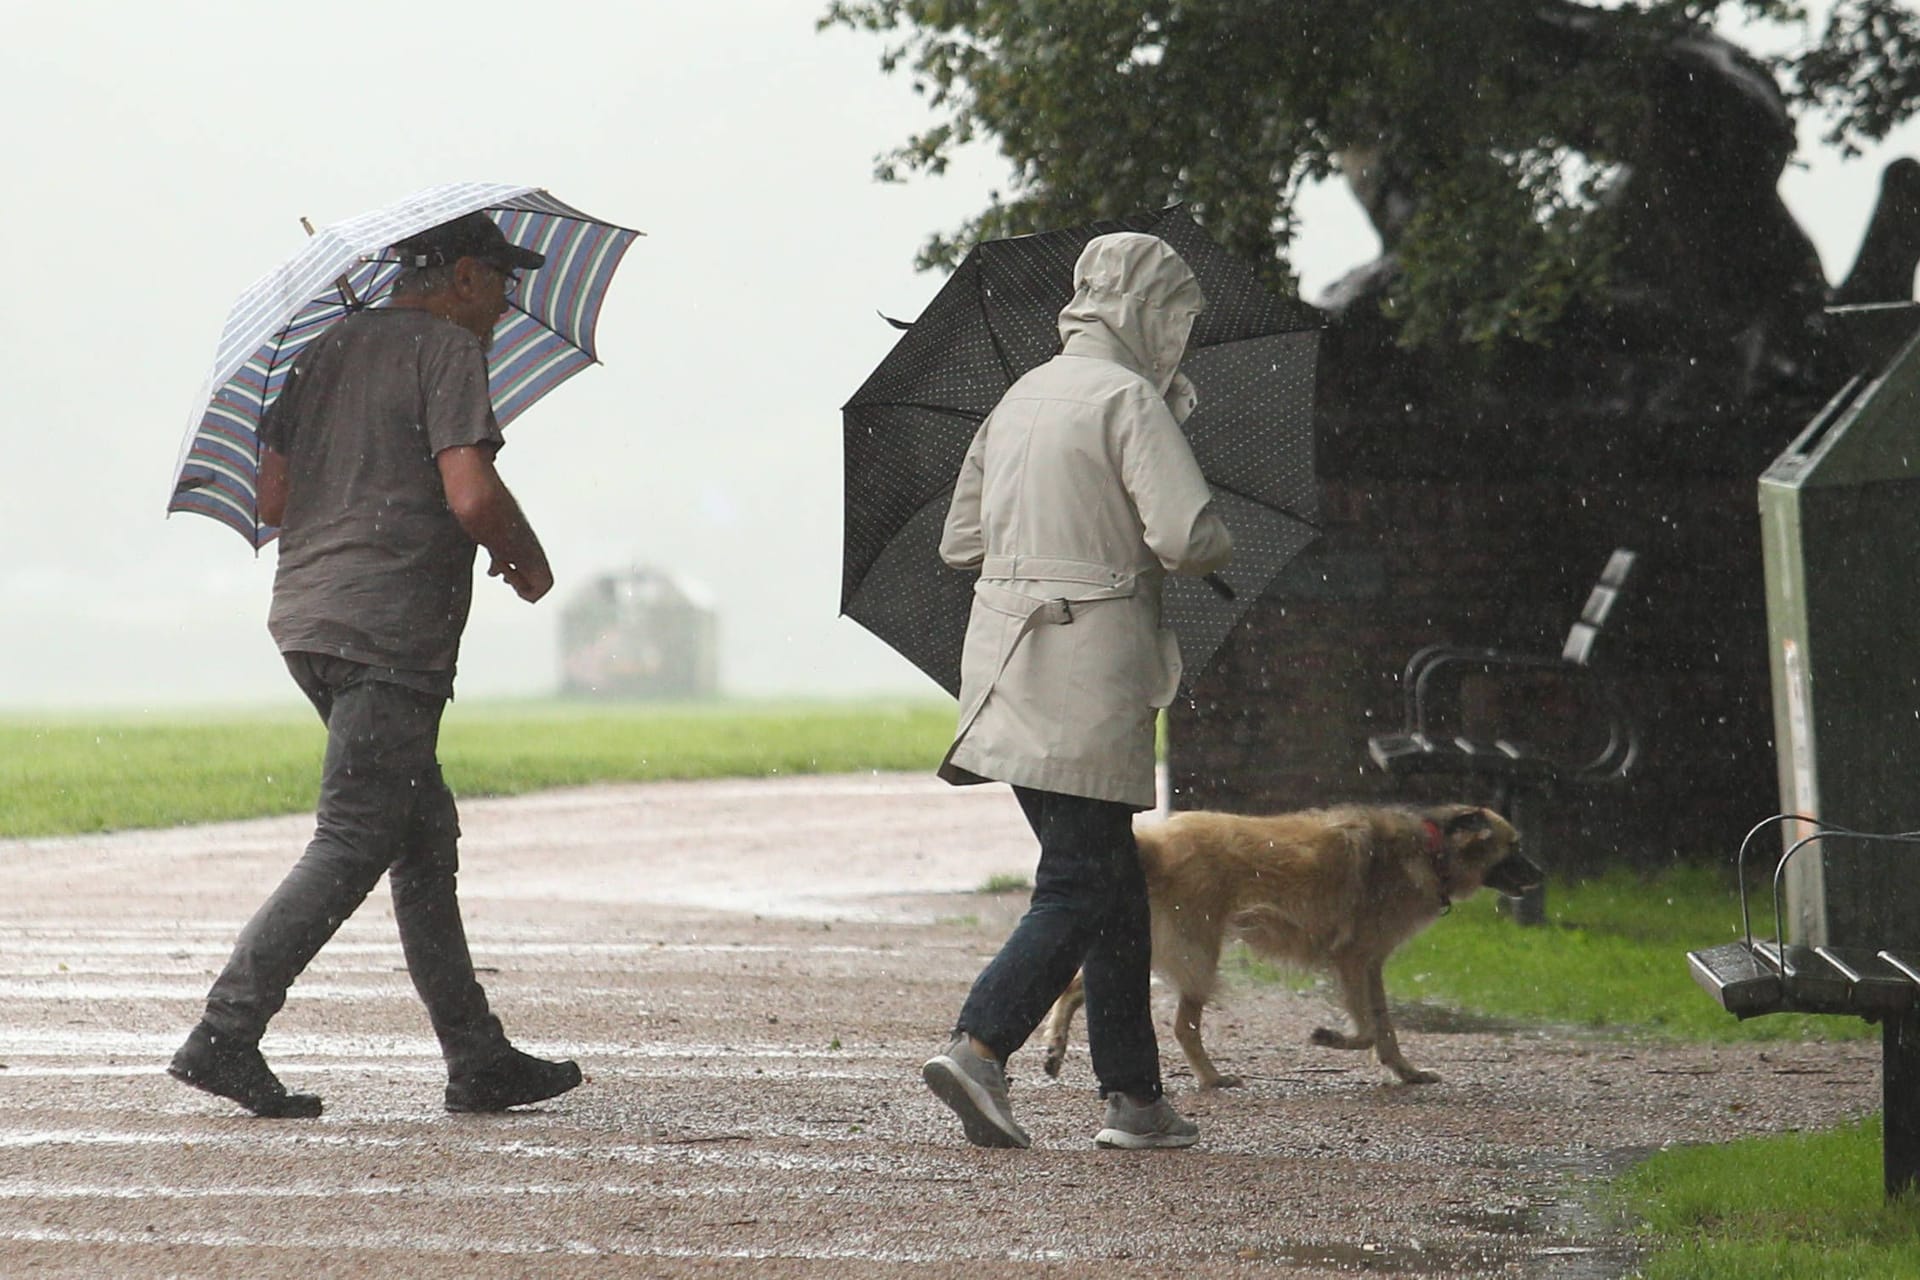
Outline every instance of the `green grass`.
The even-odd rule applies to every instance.
[[[1878,1035],[1878,1029],[1856,1018],[1770,1015],[1739,1022],[1692,982],[1683,954],[1739,936],[1738,898],[1730,872],[1723,868],[1681,864],[1652,877],[1618,870],[1584,883],[1552,885],[1546,926],[1522,929],[1498,912],[1492,894],[1477,895],[1408,944],[1388,966],[1385,980],[1391,998],[1436,1003],[1501,1020],[1568,1025],[1618,1035],[1709,1041],[1848,1039]],[[1627,1211],[1645,1224],[1645,1276],[1659,1280],[1744,1280],[1920,1277],[1920,1201],[1884,1206],[1881,1186],[1879,1125],[1877,1118],[1836,1131],[1663,1151],[1615,1184]],[[1756,898],[1756,933],[1773,931],[1770,892]]]
[[[1618,870],[1581,884],[1554,883],[1549,892],[1547,924],[1521,928],[1497,912],[1495,896],[1485,892],[1462,904],[1403,948],[1386,968],[1386,985],[1391,999],[1438,1003],[1490,1017],[1704,1041],[1848,1039],[1878,1034],[1860,1019],[1777,1014],[1741,1021],[1730,1016],[1692,981],[1684,952],[1728,941],[1739,935],[1739,909],[1731,875],[1717,868],[1681,864],[1652,877]],[[1769,904],[1763,931],[1773,933]],[[1772,901],[1764,892],[1755,905]]]
[[[875,702],[871,703],[741,703],[612,709],[582,704],[499,705],[468,710],[456,704],[448,714],[440,752],[449,780],[461,794],[508,795],[551,787],[598,782],[880,771],[932,771],[952,739],[953,710],[942,704]]]
[[[953,727],[950,707],[916,703],[736,703],[614,706],[557,702],[456,704],[444,721],[440,753],[450,783],[461,796],[502,795],[594,782],[933,768],[947,744]],[[0,837],[27,837],[182,824],[307,811],[315,804],[324,733],[311,711],[289,710],[209,716],[0,717]]]
[[[1721,1145],[1671,1149],[1655,1155],[1615,1183],[1626,1208],[1642,1221],[1647,1253],[1640,1273],[1652,1280],[1906,1280],[1920,1274],[1920,1200],[1909,1194],[1890,1204],[1883,1199],[1879,1121],[1875,1117],[1832,1131],[1749,1139]]]
[[[139,718],[0,720],[0,837],[28,837],[249,817],[311,808],[315,797],[322,740],[314,716],[285,711],[200,721]]]
[[[1690,977],[1683,953],[1733,939],[1740,931],[1738,900],[1731,874],[1724,868],[1682,865],[1651,877],[1618,870],[1582,884],[1552,886],[1546,926],[1522,929],[1498,913],[1490,894],[1470,900],[1405,947],[1387,969],[1387,987],[1394,999],[1431,1001],[1502,1019],[1554,1023],[1622,1034],[1705,1041],[1849,1039],[1879,1035],[1878,1029],[1857,1018],[1769,1015],[1742,1022],[1725,1013]],[[1615,1186],[1646,1237],[1645,1276],[1659,1280],[1742,1280],[1920,1276],[1920,1202],[1884,1205],[1881,1187],[1878,1119],[1833,1131],[1665,1151],[1624,1176]],[[1756,899],[1756,934],[1773,932],[1770,890]]]

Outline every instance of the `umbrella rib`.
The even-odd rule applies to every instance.
[[[1292,520],[1317,534],[1324,534],[1324,527],[1319,523],[1283,505],[1279,505],[1226,485],[1220,484],[1208,479],[1209,487],[1217,492],[1240,499],[1252,505],[1258,506]]]
[[[969,410],[957,409],[952,406],[914,401],[873,401],[843,407],[847,409],[911,409],[960,419],[977,425],[985,420],[986,413]]]
[[[1013,369],[1011,361],[986,305],[985,290],[985,264],[984,259],[975,273],[975,300],[987,334],[1001,368],[1003,377],[1009,386],[1021,375]]]
[[[593,365],[602,363],[584,348],[558,329],[535,316],[513,298],[508,298],[508,304],[511,309],[526,317],[541,330],[542,334],[558,339],[565,346],[586,357]]]
[[[942,503],[950,506],[953,496],[954,485],[948,483],[925,501],[915,506],[908,522],[918,517],[921,513]],[[848,587],[843,579],[840,616],[847,616],[848,607],[852,600],[866,584],[867,577],[874,567],[870,560],[862,570],[859,581]]]
[[[528,318],[548,333],[557,338],[575,350],[585,354],[585,350],[564,334],[541,321],[518,302],[517,298],[508,298],[508,304],[511,309]]]
[[[525,316],[549,334],[560,339],[567,346],[586,357],[594,364],[600,364],[599,359],[564,333],[536,317],[518,302],[517,298],[511,296],[508,300],[510,307]],[[582,226],[602,226],[617,232],[632,230],[586,216],[571,216],[554,212],[543,214],[557,221]],[[513,212],[526,212],[518,209],[509,209]],[[643,234],[634,231],[634,235]]]

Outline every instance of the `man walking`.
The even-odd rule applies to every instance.
[[[320,1097],[287,1092],[257,1048],[294,979],[386,873],[407,966],[449,1069],[444,1104],[451,1111],[496,1111],[553,1097],[581,1083],[577,1064],[537,1059],[510,1046],[475,977],[456,895],[458,813],[437,761],[437,737],[470,604],[476,543],[490,552],[490,569],[530,603],[549,592],[553,577],[540,543],[494,468],[503,441],[488,394],[487,346],[522,271],[540,268],[545,256],[511,245],[488,215],[476,211],[395,245],[405,265],[388,306],[359,311],[330,329],[302,357],[263,421],[258,512],[282,533],[268,627],[295,681],[317,709],[328,733],[315,835],[303,855],[246,926],[209,994],[202,1019],[171,1060],[171,1076],[267,1117],[312,1117],[322,1112]]]

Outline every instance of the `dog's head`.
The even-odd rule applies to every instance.
[[[1505,819],[1489,809],[1463,805],[1448,805],[1429,811],[1425,818],[1437,828],[1446,856],[1447,889],[1453,899],[1464,899],[1485,886],[1514,898],[1542,884],[1545,876],[1539,867],[1519,853],[1519,835]]]

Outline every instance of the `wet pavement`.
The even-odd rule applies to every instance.
[[[1036,1050],[1015,1056],[1013,1096],[1033,1151],[973,1151],[916,1072],[1023,902],[975,892],[992,874],[1030,872],[1030,839],[1008,792],[887,775],[594,788],[465,804],[462,886],[475,955],[497,1009],[523,1048],[581,1060],[588,1083],[553,1103],[506,1116],[448,1116],[436,1048],[408,984],[384,891],[375,894],[303,977],[262,1047],[290,1086],[326,1097],[319,1121],[256,1121],[163,1075],[238,927],[305,842],[306,817],[0,846],[0,1274],[96,1276],[674,1276],[1117,1275],[1616,1276],[1631,1268],[1631,1248],[1596,1190],[1607,1174],[1660,1145],[1832,1124],[1877,1106],[1878,1054],[1872,1043],[1675,1048],[1401,1010],[1409,1056],[1444,1075],[1438,1086],[1398,1086],[1369,1060],[1308,1045],[1307,1032],[1332,1012],[1320,995],[1236,985],[1209,1024],[1209,1046],[1245,1089],[1198,1094],[1165,1030],[1172,1000],[1157,991],[1172,1096],[1204,1129],[1192,1151],[1138,1154],[1093,1149],[1099,1111],[1081,1042],[1058,1083],[1039,1075]]]

